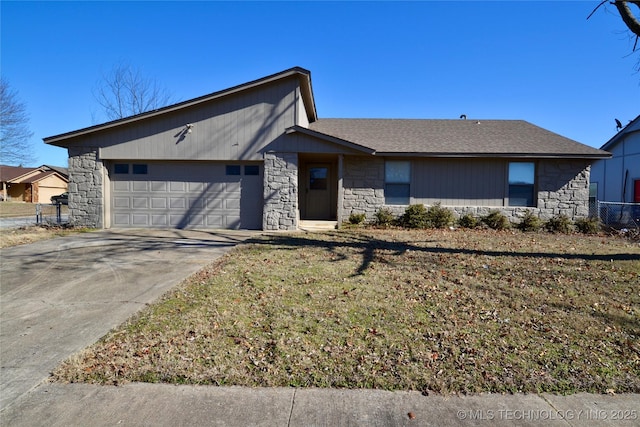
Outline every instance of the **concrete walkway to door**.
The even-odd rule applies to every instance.
[[[238,243],[256,235],[255,232],[160,230],[108,230],[74,235],[0,250],[0,411],[4,410],[20,397],[42,382],[61,361],[91,344],[121,323],[145,305],[159,298],[164,292],[221,255]]]

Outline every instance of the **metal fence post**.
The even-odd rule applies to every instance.
[[[36,206],[36,223],[39,224],[42,222],[42,207],[40,203],[37,203]]]

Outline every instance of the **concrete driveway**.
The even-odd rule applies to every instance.
[[[215,259],[237,244],[256,234],[256,232],[159,230],[107,230],[81,234],[0,250],[0,411],[4,410],[20,397],[42,382],[61,361],[96,341],[148,303],[153,302],[170,288]]]

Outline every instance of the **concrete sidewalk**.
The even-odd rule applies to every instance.
[[[80,384],[65,385],[43,383],[1,414],[0,421],[5,426],[103,426],[116,425],[139,426],[442,426],[592,426],[640,426],[640,401],[637,394],[612,396],[581,394],[566,396],[525,394],[507,395],[488,394],[464,397],[424,396],[417,392],[393,392],[370,390],[217,387],[209,386],[181,386],[135,383],[117,387]]]

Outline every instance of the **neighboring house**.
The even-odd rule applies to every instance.
[[[591,174],[591,197],[601,201],[632,203],[640,203],[640,115],[630,122],[600,148],[612,153],[612,158],[600,160],[593,163]]]
[[[51,196],[58,195],[67,191],[68,185],[68,173],[66,168],[44,165],[34,168],[29,168],[0,165],[0,177],[1,187],[0,200],[6,200],[36,203],[50,203]]]
[[[481,214],[498,209],[514,220],[528,209],[545,218],[560,214],[575,218],[587,216],[590,163],[610,155],[520,120],[469,120],[319,119],[316,109],[309,71],[296,67],[270,76],[161,109],[43,139],[47,143],[69,149],[69,197],[70,219],[73,224],[97,227],[239,228],[273,230],[295,230],[303,219],[346,221],[351,213],[365,213],[369,219],[383,206],[401,214],[408,204],[440,202],[460,215],[466,212]]]

